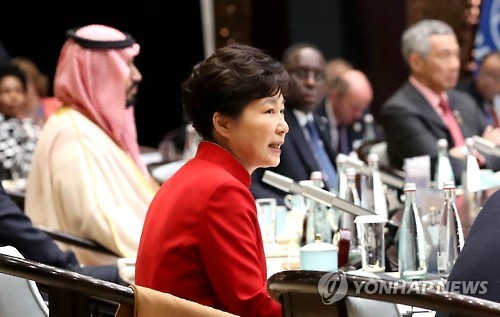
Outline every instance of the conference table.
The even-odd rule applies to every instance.
[[[481,208],[489,197],[500,188],[500,172],[494,173],[490,171],[483,171],[481,175],[481,189],[476,192],[468,192],[459,186],[456,189],[456,199],[457,207],[464,233],[465,240],[477,216],[481,212]],[[425,230],[426,237],[429,274],[429,278],[436,277],[437,269],[437,238],[439,218],[439,213],[444,201],[444,191],[433,188],[429,188],[422,193],[423,199],[420,204],[420,214]],[[269,243],[265,245],[269,283],[281,283],[280,279],[287,272],[297,278],[294,285],[300,288],[296,283],[300,284],[307,279],[303,280],[302,276],[309,276],[306,270],[302,275],[300,271],[300,256],[296,245],[288,245],[284,243]],[[415,312],[419,311],[418,316],[434,316],[432,309],[412,307],[399,302],[398,308],[401,313],[405,313],[412,309]],[[340,268],[352,275],[366,277],[368,273],[356,269],[352,270],[352,266]],[[397,245],[393,245],[389,252],[394,257],[391,259],[397,263]],[[391,221],[397,225],[399,223],[402,212],[402,210],[394,215]],[[391,276],[396,278],[397,272],[388,272],[384,273],[385,277]],[[493,316],[500,312],[499,308],[495,306]],[[275,294],[283,294],[280,290]],[[461,299],[456,299],[459,303]],[[278,298],[278,295],[273,296]]]
[[[448,316],[500,316],[500,303],[494,302],[443,290],[428,281],[422,281],[409,283],[400,281],[388,274],[369,275],[358,272],[329,272],[305,270],[288,270],[273,274],[268,280],[268,289],[271,297],[281,302],[283,306],[283,316],[303,317],[361,316],[383,317],[390,316],[417,316],[424,317],[438,316],[437,312],[444,313]]]

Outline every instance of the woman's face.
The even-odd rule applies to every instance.
[[[288,125],[284,119],[284,98],[280,93],[275,96],[254,100],[245,107],[240,117],[236,119],[229,119],[227,137],[228,145],[228,150],[239,159],[249,172],[251,174],[257,167],[269,167],[278,165],[280,161],[281,146],[284,142],[285,136],[289,129]]]
[[[21,80],[15,76],[7,75],[0,80],[0,112],[9,117],[15,117],[20,113],[21,109],[25,102],[26,98],[26,94],[24,90],[23,84]]]

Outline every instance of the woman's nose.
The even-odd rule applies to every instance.
[[[278,127],[278,131],[281,133],[286,133],[284,134],[288,133],[289,129],[289,127],[287,123],[284,118],[283,118],[281,122],[279,123]]]

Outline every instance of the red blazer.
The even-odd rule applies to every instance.
[[[247,171],[233,155],[218,145],[207,142],[201,142],[195,157],[187,163],[161,187],[150,205],[143,230],[137,258],[135,281],[137,285],[148,287],[241,316],[281,316],[281,306],[270,297],[267,291],[267,279],[265,258],[254,198],[249,190],[251,179]]]

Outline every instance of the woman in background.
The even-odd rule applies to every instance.
[[[33,155],[40,133],[40,128],[30,120],[21,118],[20,112],[26,100],[27,83],[25,75],[20,68],[15,65],[0,65],[0,179],[25,179],[29,172]],[[23,185],[19,189],[24,190]]]
[[[41,127],[53,112],[62,106],[62,102],[49,94],[51,83],[49,77],[41,72],[37,65],[30,58],[18,56],[11,59],[11,63],[17,65],[24,73],[26,77],[27,85],[26,101],[21,110],[20,116],[24,118],[28,118]]]
[[[183,99],[185,111],[194,128],[202,138],[195,157],[182,166],[175,174],[164,183],[150,205],[143,230],[136,265],[136,284],[148,287],[241,316],[281,316],[281,306],[270,297],[267,291],[267,278],[265,258],[254,198],[249,190],[252,172],[257,168],[275,166],[280,162],[280,148],[288,131],[288,126],[284,119],[284,96],[288,88],[289,78],[283,65],[258,49],[244,45],[234,45],[220,48],[211,56],[197,65],[183,86]]]

